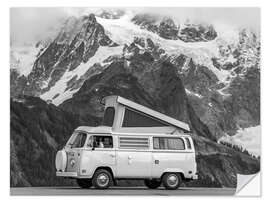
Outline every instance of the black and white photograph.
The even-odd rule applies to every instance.
[[[149,195],[196,196],[201,195],[234,196],[261,172],[261,79],[261,29],[260,8],[250,7],[13,7],[9,9],[10,19],[10,47],[9,52],[10,60],[10,195]]]

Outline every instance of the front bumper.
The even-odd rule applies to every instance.
[[[78,177],[78,176],[77,172],[63,172],[57,171],[56,174],[56,176],[63,177],[74,177],[74,178]]]

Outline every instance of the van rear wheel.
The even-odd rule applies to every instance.
[[[110,172],[104,169],[100,169],[96,171],[94,175],[92,180],[93,186],[97,189],[106,189],[112,185],[113,180],[112,176]]]
[[[165,188],[170,190],[174,190],[178,188],[179,188],[179,187],[181,183],[181,176],[177,173],[167,173],[163,176],[162,181]]]
[[[78,185],[82,188],[86,189],[91,187],[92,185],[92,181],[89,179],[76,179]]]
[[[159,187],[161,185],[161,181],[156,180],[152,180],[146,179],[144,182],[147,187],[151,189],[155,189]]]

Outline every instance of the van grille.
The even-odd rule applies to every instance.
[[[149,148],[149,139],[147,138],[142,138],[126,137],[120,137],[119,142],[119,144],[120,148],[131,149],[145,149]]]

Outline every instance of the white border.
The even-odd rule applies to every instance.
[[[72,202],[76,201],[89,202],[89,201],[124,202],[128,201],[133,202],[140,200],[161,202],[168,201],[181,201],[196,202],[200,201],[215,202],[219,201],[220,203],[229,201],[246,202],[258,201],[269,202],[269,178],[270,160],[264,161],[264,156],[269,155],[269,150],[268,143],[270,143],[269,115],[270,93],[269,95],[270,69],[269,59],[270,33],[269,27],[270,11],[268,1],[266,0],[261,1],[257,0],[222,0],[224,1],[212,0],[197,1],[191,0],[168,0],[164,1],[158,0],[138,0],[134,1],[114,0],[100,0],[96,1],[90,0],[51,0],[41,1],[29,0],[28,1],[16,0],[4,1],[6,2],[1,1],[0,11],[1,29],[0,33],[1,47],[0,52],[1,66],[1,77],[0,84],[2,97],[0,106],[1,108],[1,125],[4,129],[1,134],[1,151],[3,155],[1,159],[2,164],[1,171],[1,197],[2,202],[8,201],[33,202],[44,202],[53,201]],[[127,199],[127,197],[42,197],[9,197],[9,167],[7,167],[9,164],[9,50],[9,7],[18,7],[16,6],[25,7],[29,6],[34,7],[39,7],[43,6],[50,7],[87,7],[106,7],[104,6],[123,7],[149,7],[153,6],[160,7],[166,7],[170,6],[177,7],[261,7],[262,19],[261,25],[262,29],[262,63],[261,84],[262,96],[261,100],[262,104],[262,138],[263,142],[262,159],[262,170],[266,173],[262,173],[263,179],[262,191],[263,197],[259,199],[249,198],[237,198],[233,197],[228,199],[228,197],[223,198],[213,197],[185,197],[180,199],[179,197],[169,197],[169,199],[162,197],[134,197]]]

